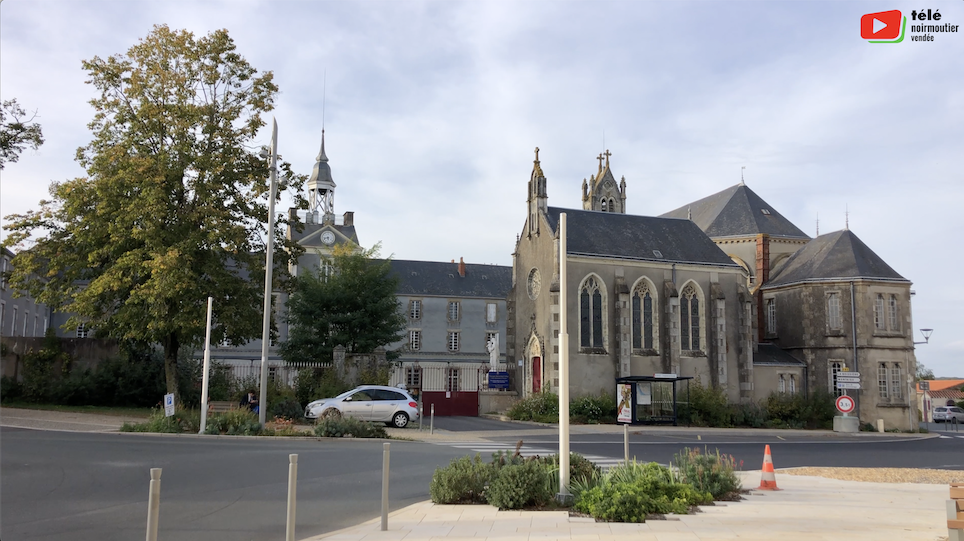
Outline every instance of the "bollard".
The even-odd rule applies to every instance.
[[[162,468],[151,468],[150,473],[151,478],[149,492],[149,507],[146,536],[146,541],[156,541],[157,539],[159,512],[160,484],[160,480]]]
[[[295,541],[296,503],[298,454],[289,454],[289,468],[288,483],[287,506],[286,533],[286,541]]]
[[[624,458],[627,465],[629,464],[629,439],[628,424],[624,424]]]
[[[430,434],[434,434],[434,417],[435,407],[434,402],[431,406],[431,410],[430,429]]]
[[[880,434],[881,433],[885,432],[884,421],[883,419],[877,419],[876,424],[877,422],[877,430]]]
[[[389,495],[389,472],[390,450],[390,443],[383,443],[383,461],[382,484],[381,519],[381,531],[387,531],[388,527]]]

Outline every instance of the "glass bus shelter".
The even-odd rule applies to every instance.
[[[616,378],[617,390],[617,422],[621,424],[671,424],[678,427],[679,403],[682,397],[684,405],[689,408],[689,382],[693,377],[670,374],[656,374],[652,376],[633,376]]]

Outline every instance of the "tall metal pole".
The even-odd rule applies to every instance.
[[[272,301],[272,286],[274,235],[274,217],[275,200],[277,189],[277,175],[276,171],[277,159],[277,121],[273,119],[272,139],[271,143],[270,180],[270,188],[268,214],[267,245],[266,258],[264,304],[262,342],[262,351],[260,381],[260,396],[258,404],[259,410],[259,422],[262,427],[266,424],[267,400],[268,353],[270,342],[270,313]]]
[[[567,291],[568,287],[567,278],[567,213],[560,213],[560,267],[559,271],[560,283],[560,322],[559,349],[560,353],[559,404],[559,423],[560,489],[559,500],[567,500],[570,495],[569,486],[570,476],[569,405],[569,339],[567,325]]]
[[[210,363],[211,337],[212,314],[213,298],[208,296],[207,303],[206,332],[205,345],[203,364],[202,387],[201,401],[200,426],[199,434],[204,434],[206,427],[207,414],[208,406],[208,398]]]

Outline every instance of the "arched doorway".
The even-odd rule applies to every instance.
[[[543,357],[541,345],[537,336],[534,333],[530,338],[527,350],[526,385],[525,390],[526,394],[541,392],[543,363]]]

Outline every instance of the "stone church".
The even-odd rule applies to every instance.
[[[582,210],[548,206],[547,180],[537,150],[528,186],[526,220],[513,252],[513,285],[508,298],[507,358],[519,360],[511,367],[514,389],[522,395],[559,388],[560,288],[567,287],[567,327],[569,336],[570,396],[615,392],[616,378],[662,375],[688,376],[723,390],[731,402],[759,401],[773,393],[812,393],[819,389],[838,395],[837,378],[841,372],[859,373],[861,387],[847,392],[857,400],[860,420],[873,423],[882,418],[886,427],[906,430],[916,426],[917,413],[911,389],[915,365],[909,284],[848,229],[810,238],[743,183],[656,217],[627,214],[627,181],[612,173],[609,151],[598,156],[597,171],[582,182]],[[560,284],[560,214],[567,214],[567,283]]]

